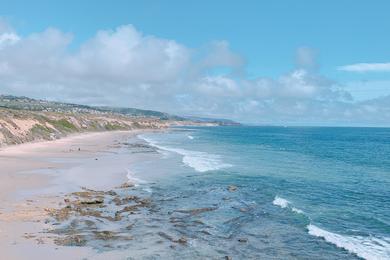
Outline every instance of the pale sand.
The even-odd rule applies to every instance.
[[[61,200],[64,193],[78,190],[83,186],[96,189],[108,189],[127,181],[125,168],[135,157],[131,158],[127,155],[115,154],[115,150],[120,142],[124,142],[140,131],[123,131],[121,132],[111,132],[82,134],[48,142],[33,143],[7,147],[0,149],[0,259],[108,259],[122,259],[114,252],[109,252],[102,254],[98,254],[88,247],[59,247],[39,236],[33,237],[29,234],[39,233],[43,228],[50,228],[43,222],[47,215],[45,208],[56,207]]]

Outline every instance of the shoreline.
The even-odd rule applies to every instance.
[[[55,209],[63,204],[64,194],[80,191],[83,187],[99,190],[108,190],[127,182],[125,167],[134,160],[138,160],[140,156],[125,154],[121,156],[115,153],[116,149],[121,149],[122,144],[126,144],[130,139],[135,140],[137,134],[150,131],[142,129],[142,130],[100,132],[78,134],[52,141],[36,142],[4,147],[0,148],[0,165],[2,170],[0,174],[0,198],[2,202],[0,206],[0,254],[6,259],[24,259],[52,257],[54,256],[58,259],[80,259],[84,257],[103,258],[112,253],[98,254],[90,247],[67,247],[55,245],[50,241],[45,241],[40,238],[36,238],[30,234],[41,232],[44,228],[50,228],[50,223],[44,220],[49,216],[49,208]],[[116,161],[113,165],[109,163],[114,157]]]
[[[6,186],[0,189],[0,255],[6,259],[44,259],[48,258],[69,259],[135,259],[147,257],[168,258],[202,258],[228,259],[250,255],[261,257],[273,255],[264,251],[285,248],[283,244],[269,247],[269,243],[280,243],[287,234],[304,242],[306,252],[291,251],[303,258],[316,255],[319,247],[330,258],[380,257],[386,254],[387,240],[378,235],[373,237],[349,235],[332,228],[312,216],[307,207],[279,189],[266,189],[264,195],[252,194],[253,183],[259,183],[258,188],[265,189],[260,183],[263,177],[249,175],[244,178],[236,178],[230,172],[220,171],[203,174],[203,168],[187,163],[198,159],[206,164],[223,163],[230,156],[222,151],[194,144],[188,132],[175,131],[149,136],[142,131],[100,133],[91,135],[79,135],[51,142],[29,144],[0,151],[0,166],[9,166],[9,171],[0,175],[0,185]],[[195,139],[208,140],[199,133],[192,133]],[[289,251],[282,251],[279,258],[291,256]],[[263,150],[263,155],[275,155],[267,150]],[[264,224],[257,222],[257,216],[261,216]],[[305,246],[316,242],[318,248]]]
[[[118,131],[96,132],[76,134],[54,140],[48,141],[32,142],[21,144],[6,146],[0,148],[0,163],[2,170],[0,177],[0,199],[4,197],[4,193],[8,193],[7,188],[15,189],[20,187],[10,187],[9,182],[6,184],[3,178],[9,179],[10,182],[15,181],[19,181],[19,176],[28,177],[32,179],[45,176],[42,174],[25,174],[35,170],[52,169],[57,169],[61,167],[65,167],[65,165],[57,162],[50,161],[50,158],[60,157],[65,158],[86,158],[110,148],[115,139],[121,139],[134,136],[145,131],[141,130],[131,130],[129,131]],[[25,184],[33,184],[34,181],[31,182]]]

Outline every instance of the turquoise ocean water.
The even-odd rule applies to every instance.
[[[238,126],[234,127],[205,127],[179,128],[166,133],[149,133],[139,136],[159,151],[159,159],[133,165],[130,169],[138,178],[143,179],[141,172],[158,171],[158,181],[145,180],[158,204],[159,224],[165,216],[167,220],[166,231],[172,233],[179,232],[191,240],[190,246],[176,252],[176,256],[201,258],[207,256],[216,258],[231,255],[238,259],[254,258],[261,259],[376,259],[390,259],[390,129],[381,128],[261,127]],[[184,215],[176,209],[189,209],[209,208],[200,214]],[[172,225],[172,219],[180,219],[182,227]],[[237,187],[236,191],[228,190],[229,184]]]

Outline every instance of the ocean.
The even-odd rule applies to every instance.
[[[143,229],[138,231],[143,235],[149,227],[163,228],[163,234],[181,235],[188,239],[189,246],[176,249],[157,248],[155,253],[160,256],[184,258],[206,258],[217,259],[230,256],[236,259],[390,259],[390,128],[276,127],[227,126],[223,127],[187,127],[175,128],[167,132],[144,133],[138,136],[159,152],[148,159],[134,163],[128,167],[128,177],[156,201],[155,214],[149,212]],[[153,241],[145,236],[144,247]],[[133,248],[134,252],[143,248]]]

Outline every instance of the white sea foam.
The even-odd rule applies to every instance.
[[[291,202],[281,197],[277,196],[276,195],[273,201],[273,204],[282,208],[288,208],[292,211],[298,214],[303,214],[305,213],[301,210],[295,207],[293,207],[291,206]]]
[[[136,187],[140,185],[140,184],[144,184],[147,182],[143,180],[134,176],[134,173],[132,172],[128,169],[126,169],[127,173],[126,178],[127,176],[128,181],[136,186]]]
[[[292,207],[291,210],[296,213],[300,214],[304,214],[305,213],[301,210],[294,207]]]
[[[390,238],[379,238],[371,236],[370,237],[356,236],[350,236],[342,235],[330,232],[320,228],[310,223],[307,227],[309,234],[313,236],[320,237],[326,240],[326,241],[357,255],[365,259],[371,260],[375,260],[390,259]],[[282,208],[288,208],[292,211],[299,214],[305,214],[302,210],[292,207],[291,202],[285,199],[278,196],[274,197],[273,204]]]
[[[273,204],[282,208],[285,208],[289,206],[290,202],[287,200],[283,198],[276,196],[273,201]]]
[[[155,141],[151,139],[141,135],[138,136],[143,139],[151,145],[159,149],[171,152],[176,153],[183,156],[182,161],[184,164],[194,169],[199,172],[204,172],[214,170],[219,170],[219,169],[231,167],[233,165],[226,163],[224,163],[219,155],[211,154],[205,152],[186,150],[187,149],[176,148],[165,146],[160,145]]]
[[[195,139],[194,138],[194,137],[190,135],[186,136],[191,140]]]
[[[356,236],[350,236],[342,235],[330,232],[320,228],[310,223],[307,227],[309,234],[313,236],[320,237],[326,240],[326,241],[357,255],[365,259],[371,260],[375,260],[390,259],[390,238],[379,238],[371,236],[370,237]],[[292,207],[291,202],[285,199],[278,196],[274,197],[273,204],[282,208],[288,208],[292,211],[299,214],[305,214],[302,210]]]
[[[310,223],[307,227],[309,234],[318,237],[324,238],[328,242],[333,244],[340,248],[343,248],[365,259],[372,260],[390,259],[390,238],[379,238],[371,236],[370,237],[356,236],[350,236],[342,235],[330,232],[320,228]]]
[[[127,173],[126,177],[127,177],[129,183],[135,184],[133,185],[136,187],[141,187],[141,189],[149,193],[152,193],[153,191],[149,186],[148,188],[147,182],[148,181],[146,181],[134,176],[134,173],[132,172],[128,169],[126,169]]]
[[[181,149],[176,151],[178,153],[182,155],[183,155],[183,160],[182,158],[183,163],[193,168],[197,171],[200,172],[204,172],[214,170],[218,170],[223,168],[227,168],[232,166],[231,164],[223,163],[220,157],[220,156],[203,152],[184,150],[185,149]]]

